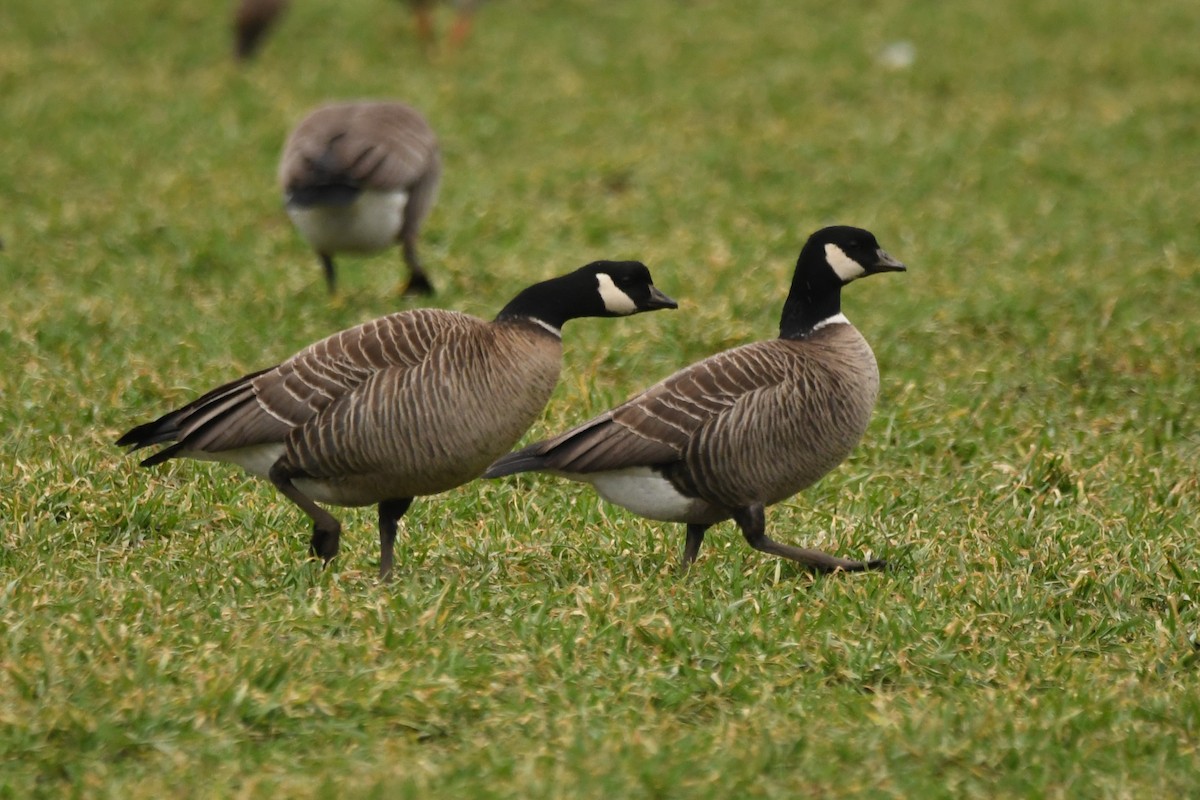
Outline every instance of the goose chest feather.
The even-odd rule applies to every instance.
[[[390,574],[397,523],[415,497],[439,493],[478,477],[490,462],[513,445],[542,411],[556,384],[561,364],[561,328],[567,320],[583,317],[613,317],[677,306],[654,286],[648,269],[642,263],[601,261],[524,289],[490,322],[455,312],[425,309],[392,314],[320,340],[277,366],[244,376],[121,436],[116,444],[136,449],[163,443],[170,445],[141,462],[146,467],[177,457],[232,462],[270,481],[313,520],[312,552],[328,561],[337,553],[341,524],[317,502],[346,506],[379,504],[381,576]]]
[[[765,509],[814,483],[848,457],[867,428],[879,390],[879,372],[871,348],[840,310],[840,288],[862,276],[906,268],[880,248],[872,234],[859,228],[836,226],[815,232],[802,249],[781,318],[780,337],[728,350],[686,367],[619,406],[556,437],[527,446],[496,461],[485,474],[494,477],[526,471],[544,471],[592,484],[602,497],[647,518],[688,524],[684,566],[694,561],[707,527],[732,517],[755,549],[789,558],[817,570],[858,570],[880,566],[881,562],[859,562],[772,541],[765,533]]]

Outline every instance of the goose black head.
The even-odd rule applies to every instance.
[[[840,313],[840,291],[843,286],[861,277],[883,272],[905,271],[907,267],[884,250],[871,232],[860,228],[839,225],[822,228],[811,235],[800,252],[788,298],[785,304],[781,322],[781,337],[802,339],[826,321]]]
[[[519,293],[496,318],[529,317],[559,330],[567,320],[582,317],[610,317],[625,316],[652,310],[677,308],[678,304],[655,286],[649,270],[643,263],[636,261],[596,261],[565,275],[532,286]]]
[[[797,276],[803,267],[812,272],[831,271],[842,286],[861,277],[881,272],[906,271],[905,265],[893,257],[882,248],[872,233],[864,229],[848,226],[830,226],[817,231],[809,238],[801,252],[797,267]]]
[[[603,310],[592,316],[623,316],[652,310],[677,308],[678,304],[655,286],[648,268],[639,261],[597,261],[578,270],[574,274],[585,280],[589,276],[595,280],[593,288],[597,292]]]

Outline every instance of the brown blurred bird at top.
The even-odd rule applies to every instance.
[[[438,0],[406,0],[413,10],[417,36],[426,50],[430,50],[436,47],[437,33],[434,18],[434,8]],[[470,35],[474,14],[481,0],[450,0],[455,12],[448,37],[450,48],[459,48]]]
[[[287,8],[290,0],[239,0],[234,16],[235,56],[240,61],[247,61],[255,55],[267,32],[278,20]]]
[[[238,0],[234,16],[235,54],[238,61],[248,61],[256,55],[270,29],[276,24],[288,7],[290,0]],[[437,45],[437,31],[433,13],[438,0],[405,0],[413,12],[417,37],[426,51],[433,51]],[[454,16],[447,39],[452,50],[460,47],[470,35],[475,11],[482,0],[450,0],[450,4],[454,9]]]

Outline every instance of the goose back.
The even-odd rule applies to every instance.
[[[406,104],[392,102],[356,102],[332,104],[318,108],[301,121],[286,140],[279,165],[279,180],[290,207],[325,206],[346,206],[364,191],[388,194],[402,192],[407,196],[406,216],[422,219],[432,206],[441,172],[440,153],[436,136],[421,114]]]

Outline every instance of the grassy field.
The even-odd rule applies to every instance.
[[[1200,543],[1198,537],[1200,282],[1196,178],[1200,171],[1200,17],[1192,0],[914,3],[506,0],[485,6],[466,50],[423,56],[399,3],[298,0],[256,63],[239,70],[229,57],[226,3],[5,1],[0,18],[0,531],[0,797],[13,797],[1179,797],[1200,794]],[[424,111],[443,140],[446,179],[423,248],[440,306],[490,315],[521,286],[604,256],[646,260],[678,312],[571,323],[562,384],[533,436],[559,429],[705,354],[773,334],[795,256],[807,233],[832,221],[867,226],[911,271],[852,285],[843,306],[877,351],[884,387],[873,423],[856,455],[816,487],[769,513],[773,535],[852,557],[886,556],[890,573],[817,578],[750,550],[731,524],[715,528],[689,577],[676,575],[684,530],[635,518],[576,485],[540,477],[474,484],[416,504],[401,526],[396,583],[379,585],[373,512],[345,510],[342,556],[326,571],[305,560],[307,520],[271,488],[223,465],[179,463],[144,471],[111,443],[127,427],[336,330],[403,307],[399,254],[343,260],[341,301],[328,299],[317,263],[284,218],[273,174],[285,131],[315,103],[352,96],[405,98]],[[916,53],[908,68],[883,58],[900,41]]]

